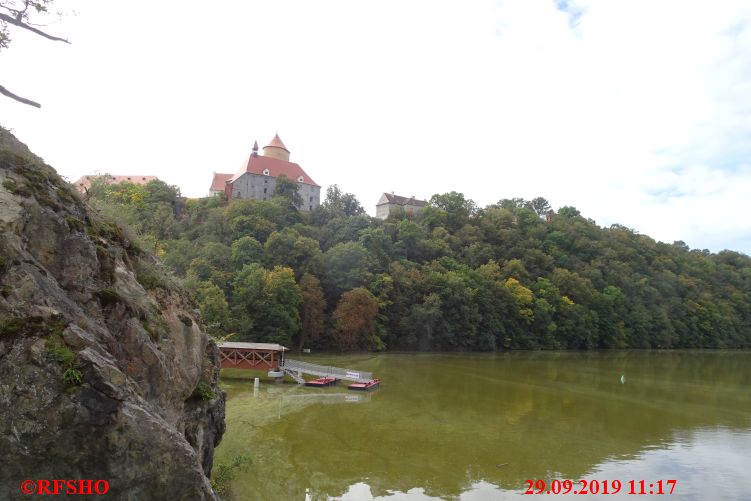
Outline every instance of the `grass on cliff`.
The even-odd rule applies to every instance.
[[[233,457],[229,463],[220,463],[215,466],[212,475],[211,481],[212,487],[219,496],[226,496],[230,493],[231,487],[231,482],[239,471],[243,469],[252,463],[252,459],[249,454],[240,454]]]
[[[208,357],[204,357],[202,363],[202,374],[198,383],[191,396],[193,398],[198,398],[205,401],[209,401],[215,399],[216,395],[212,388],[212,382],[216,374],[217,369]]]
[[[47,339],[46,347],[47,349],[47,358],[60,366],[63,372],[61,378],[63,383],[70,388],[77,386],[83,383],[83,376],[80,364],[75,360],[75,355],[69,347],[65,345],[60,335],[54,335]]]
[[[13,177],[6,178],[3,183],[3,187],[10,192],[19,196],[26,197],[33,196],[41,206],[48,207],[57,212],[64,210],[66,206],[78,202],[78,198],[69,184],[64,182],[56,172],[37,158],[7,149],[0,149],[0,167],[13,173]]]
[[[60,315],[54,315],[47,317],[36,316],[28,317],[16,317],[0,311],[0,334],[7,336],[13,336],[25,334],[32,335],[34,334],[48,336],[60,335],[69,323]]]

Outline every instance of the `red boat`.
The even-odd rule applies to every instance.
[[[338,383],[338,379],[331,377],[324,377],[313,380],[305,382],[305,386],[318,387],[326,387],[334,385]]]
[[[375,389],[379,387],[380,383],[380,379],[375,379],[365,382],[359,382],[348,385],[348,389],[359,391],[367,391]]]

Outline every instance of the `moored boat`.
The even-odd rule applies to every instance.
[[[379,387],[380,383],[380,379],[374,379],[369,381],[363,382],[359,382],[348,385],[348,389],[359,391],[367,391],[375,389]]]
[[[334,385],[338,383],[338,379],[331,377],[323,377],[317,379],[305,382],[305,386],[318,387],[326,387]]]

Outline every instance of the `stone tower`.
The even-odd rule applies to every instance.
[[[290,152],[283,143],[276,133],[274,137],[270,143],[263,148],[263,156],[273,158],[287,162],[289,162],[290,156]]]

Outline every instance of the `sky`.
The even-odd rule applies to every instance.
[[[355,195],[371,216],[382,192],[429,199],[432,194],[459,191],[482,207],[504,198],[545,196],[554,208],[573,206],[602,226],[619,224],[668,243],[681,239],[694,249],[751,251],[751,218],[744,215],[751,190],[751,2],[728,0],[377,0],[266,0],[211,3],[180,0],[57,0],[64,16],[50,18],[44,29],[72,41],[69,46],[14,29],[10,47],[0,53],[0,85],[43,104],[41,110],[0,98],[0,121],[70,181],[89,173],[156,175],[191,197],[206,196],[214,172],[236,172],[247,159],[255,139],[263,148],[278,131],[292,157],[324,190],[332,183]]]

